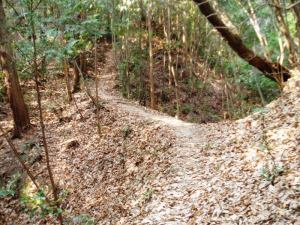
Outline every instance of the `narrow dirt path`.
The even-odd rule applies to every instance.
[[[124,218],[117,224],[182,225],[187,224],[191,225],[196,224],[300,224],[297,208],[299,204],[297,194],[299,190],[297,170],[299,168],[297,152],[292,150],[297,148],[297,138],[291,138],[288,146],[284,143],[285,138],[279,138],[287,127],[291,127],[288,119],[282,120],[286,116],[276,110],[281,107],[280,99],[268,108],[270,116],[265,118],[272,118],[265,122],[266,129],[274,144],[272,149],[278,162],[282,159],[283,151],[289,152],[286,159],[292,169],[290,172],[291,176],[279,176],[276,180],[276,185],[263,178],[262,173],[263,169],[269,167],[265,162],[270,162],[269,155],[261,151],[262,125],[262,119],[261,114],[255,114],[241,120],[198,125],[185,122],[158,112],[141,106],[134,102],[124,99],[114,90],[116,77],[113,61],[112,50],[106,53],[106,64],[100,79],[100,96],[104,103],[111,105],[139,119],[156,123],[169,129],[176,140],[170,151],[171,157],[170,167],[150,182],[152,196],[149,201],[138,208],[132,207],[128,217]],[[290,111],[297,111],[294,100],[288,100],[291,104],[287,105]],[[297,134],[296,129],[291,132]],[[289,188],[285,185],[289,183]]]
[[[209,143],[207,137],[214,132],[214,136],[219,136],[222,134],[221,130],[217,131],[220,127],[227,128],[224,124],[214,125],[199,125],[185,122],[175,118],[141,106],[134,102],[122,98],[114,89],[116,77],[115,69],[113,67],[113,61],[112,50],[106,53],[106,65],[101,76],[99,84],[100,84],[99,91],[101,100],[108,104],[112,104],[119,109],[123,110],[130,114],[148,121],[155,122],[171,129],[175,137],[175,144],[172,150],[172,167],[166,175],[160,180],[155,180],[152,185],[155,192],[152,199],[141,214],[133,222],[140,224],[187,224],[192,221],[195,207],[198,201],[199,193],[207,184],[204,182],[209,182],[209,177],[203,178],[207,157],[203,157],[203,149],[207,147]]]
[[[100,99],[104,107],[99,113],[100,125],[99,134],[95,108],[87,94],[82,91],[74,95],[78,106],[65,103],[64,83],[55,81],[46,88],[45,96],[47,135],[54,174],[60,188],[69,192],[63,203],[67,219],[72,220],[74,216],[86,216],[91,219],[98,225],[151,225],[242,224],[300,224],[299,202],[300,198],[299,118],[300,106],[299,86],[291,89],[294,93],[283,96],[268,106],[264,115],[257,113],[241,120],[199,125],[187,123],[159,112],[143,107],[132,101],[124,99],[115,89],[117,74],[113,65],[112,51],[105,51],[106,62],[101,70],[99,85]],[[4,224],[35,224],[40,218],[31,218],[25,213],[20,213],[19,208],[0,200],[0,221]],[[44,158],[33,165],[42,182],[47,177]],[[268,179],[270,175],[269,166],[274,164],[275,157],[276,165],[284,167],[283,173],[277,174],[273,182]],[[31,153],[40,153],[40,136],[34,134],[27,139],[36,144]],[[264,151],[262,139],[263,134],[268,137],[273,156]],[[1,157],[7,159],[7,147],[0,142],[0,150],[5,154]],[[51,220],[44,220],[43,224],[56,224]],[[95,84],[92,80],[89,86],[92,90]],[[17,198],[13,204],[18,205]]]
[[[197,137],[196,133],[199,133],[200,126],[195,124],[189,123],[183,121],[167,115],[145,107],[140,106],[138,103],[125,99],[115,90],[116,74],[115,69],[113,63],[113,58],[112,51],[108,51],[106,54],[106,63],[102,73],[104,74],[100,76],[99,87],[99,94],[101,99],[106,102],[109,102],[109,104],[113,104],[119,107],[125,111],[135,115],[152,121],[156,121],[161,124],[173,129],[175,135],[181,138],[185,137],[191,139],[196,138],[192,142],[196,141]]]

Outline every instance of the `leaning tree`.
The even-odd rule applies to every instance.
[[[272,62],[270,59],[262,57],[258,55],[252,50],[245,45],[240,35],[235,32],[221,19],[221,15],[213,7],[209,1],[205,0],[193,0],[196,4],[201,12],[206,18],[209,22],[218,32],[228,44],[234,52],[238,54],[242,59],[246,61],[251,65],[259,70],[267,77],[275,81],[280,84],[288,80],[291,76],[290,70],[281,64],[277,62]]]

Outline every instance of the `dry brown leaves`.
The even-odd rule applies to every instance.
[[[65,218],[86,214],[94,218],[96,224],[295,224],[299,223],[300,167],[299,130],[300,92],[297,85],[278,100],[268,106],[264,113],[258,113],[239,121],[200,125],[189,124],[153,112],[119,99],[103,102],[103,107],[100,111],[100,135],[96,121],[95,108],[83,92],[75,96],[84,119],[81,119],[75,105],[67,105],[64,101],[63,86],[53,83],[58,89],[47,94],[44,102],[48,137],[54,174],[61,190],[69,190],[69,195],[64,200]],[[31,219],[23,213],[16,199],[6,199],[0,202],[0,215],[2,224],[54,224],[54,219],[40,220],[36,218]],[[44,159],[34,164],[33,169],[41,176],[40,183],[46,182]],[[113,95],[111,88],[106,88],[107,94]],[[271,177],[276,168],[282,170]],[[2,146],[1,151],[7,151],[7,147]],[[57,110],[52,109],[59,109],[60,114],[55,117]],[[112,80],[112,74],[106,78]],[[39,136],[33,137],[39,141]]]

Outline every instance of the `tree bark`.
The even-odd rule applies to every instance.
[[[276,62],[272,62],[262,57],[258,56],[250,49],[244,44],[240,36],[231,32],[230,28],[227,26],[225,24],[220,18],[207,0],[193,0],[197,5],[201,12],[211,24],[220,34],[224,38],[228,44],[240,57],[259,70],[267,77],[275,81],[280,84],[287,80],[291,77],[290,72],[287,68]]]
[[[145,86],[145,82],[144,69],[141,63],[139,66],[139,88],[139,103],[144,106],[146,105],[146,99]],[[143,54],[143,27],[144,11],[144,7],[143,0],[139,0],[140,15],[139,28],[139,37],[138,35],[139,43],[139,49],[141,57]]]
[[[297,4],[296,0],[292,0],[292,3],[296,5],[293,6],[293,10],[297,19],[296,24],[295,23],[297,34],[298,44],[298,48],[300,48],[300,5],[299,1]]]
[[[155,87],[153,69],[153,58],[152,39],[152,15],[151,4],[148,9],[148,19],[147,24],[148,22],[148,28],[149,54],[149,74],[150,92],[150,105],[152,109],[155,109],[156,105],[155,94]]]
[[[171,91],[172,87],[172,73],[171,71],[172,67],[172,63],[171,46],[171,14],[170,3],[171,2],[167,1],[167,22],[166,37],[167,43],[168,60],[168,65],[169,83],[169,88]]]
[[[287,24],[285,21],[283,14],[283,10],[281,4],[279,0],[272,0],[274,10],[275,14],[275,17],[277,21],[278,27],[280,32],[284,38],[284,43],[287,48],[289,51],[289,61],[292,66],[296,65],[297,61],[297,48],[292,36],[290,32]]]
[[[80,66],[80,58],[77,56],[74,61],[76,61],[73,64],[74,68],[74,72],[73,87],[72,93],[76,93],[76,92],[80,91],[80,70],[79,72]],[[76,65],[76,64],[79,65],[79,69]]]
[[[245,5],[244,7],[243,1],[239,0],[238,2],[239,4],[244,10],[248,16],[251,24],[252,24],[254,30],[262,48],[263,48],[264,57],[266,58],[270,58],[270,53],[268,47],[268,42],[260,27],[259,22],[257,17],[253,6],[251,2],[251,0],[247,0],[248,9]]]
[[[2,0],[0,0],[0,60],[3,72],[5,75],[5,80],[7,88],[7,93],[11,109],[12,109],[14,124],[14,137],[19,137],[24,130],[30,126],[30,121],[29,116],[25,102],[22,93],[18,78],[15,61],[13,58],[13,51],[11,45],[11,38],[8,29],[6,25],[5,14]]]

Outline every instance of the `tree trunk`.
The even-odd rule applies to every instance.
[[[85,79],[88,75],[87,68],[87,60],[85,52],[81,52],[79,58],[80,56],[80,70],[81,70],[84,77]]]
[[[130,30],[129,23],[126,27],[126,32],[124,36],[124,49],[126,62],[125,73],[125,85],[124,87],[126,91],[126,97],[129,98],[130,98],[130,77],[129,70],[130,60],[129,43],[129,28]],[[128,20],[130,20],[129,17],[128,13],[126,16],[128,16]]]
[[[256,15],[255,10],[251,2],[251,0],[247,0],[248,9],[245,5],[244,7],[244,2],[241,0],[238,1],[238,2],[240,6],[244,9],[245,13],[248,15],[251,25],[252,25],[258,39],[263,50],[264,56],[266,58],[270,58],[270,53],[268,49],[268,43],[265,35],[262,33],[257,16]]]
[[[277,21],[278,27],[280,32],[284,38],[284,43],[289,51],[289,61],[292,66],[296,65],[297,61],[297,48],[292,36],[290,33],[288,26],[285,21],[283,14],[283,10],[281,4],[279,0],[272,0],[274,10],[275,14],[275,17]]]
[[[156,105],[155,96],[155,88],[153,70],[153,58],[152,41],[152,17],[151,4],[148,9],[148,26],[149,44],[149,74],[150,92],[150,105],[152,109],[155,109]]]
[[[179,47],[180,46],[176,47],[177,52],[176,59],[176,71],[172,65],[172,73],[174,81],[175,90],[176,106],[176,118],[179,118],[180,116],[180,106],[179,91],[179,87],[177,78],[178,76],[178,69],[179,51]],[[180,33],[179,22],[179,17],[180,16],[176,15],[176,29],[178,33]],[[180,37],[180,34],[179,35]]]
[[[63,59],[63,67],[64,75],[66,83],[66,87],[68,99],[69,102],[71,102],[73,98],[72,95],[70,80],[69,64],[68,63],[66,59]]]
[[[71,92],[75,93],[79,91],[80,91],[80,75],[82,72],[83,78],[83,79],[86,78],[87,74],[87,64],[86,55],[83,49],[82,52],[80,52],[78,56],[76,56],[74,68],[74,74],[73,91]],[[86,18],[86,12],[82,9],[81,8],[79,19],[80,22],[84,21]],[[75,65],[77,64],[79,67],[79,68]],[[75,38],[79,38],[79,35],[78,37]]]
[[[70,81],[70,77],[69,64],[67,58],[66,60],[66,56],[65,55],[62,61],[63,71],[66,83],[66,87],[68,99],[69,102],[71,102],[73,98],[72,95],[71,85]],[[64,25],[59,26],[61,34],[60,38],[61,46],[65,46],[66,45],[66,41],[64,37],[65,28]],[[60,16],[59,14],[58,18]]]
[[[259,70],[267,77],[275,81],[280,84],[287,80],[291,77],[290,72],[287,68],[278,63],[269,61],[268,60],[256,55],[252,50],[245,46],[240,36],[239,36],[231,31],[220,18],[207,0],[194,0],[198,7],[201,12],[213,26],[227,42],[228,44],[240,57]]]
[[[76,93],[76,92],[80,91],[80,70],[79,72],[80,68],[79,69],[80,65],[80,58],[77,56],[73,65],[74,69],[74,73],[73,88],[72,93]],[[79,67],[75,66],[78,65],[79,65]]]
[[[8,33],[8,29],[6,25],[5,14],[2,0],[0,0],[0,60],[3,71],[5,75],[5,79],[7,88],[7,93],[9,100],[10,106],[12,110],[14,122],[14,137],[20,137],[22,131],[28,127],[29,127],[30,123],[29,115],[24,100],[18,78],[15,61],[13,58],[13,51],[11,45],[11,38]]]
[[[140,64],[139,67],[139,72],[140,78],[139,83],[139,103],[144,106],[146,105],[145,87],[145,83],[144,70],[142,64]],[[143,19],[144,15],[143,10],[144,12],[143,0],[139,0],[140,15],[139,28],[139,38],[138,36],[139,42],[139,49],[141,57],[143,54]]]
[[[292,0],[292,3],[295,4],[297,4],[293,6],[293,9],[295,13],[297,19],[296,24],[297,35],[298,43],[298,48],[300,48],[300,6],[299,2],[296,2],[296,0]]]
[[[172,63],[171,46],[171,14],[170,3],[168,0],[167,5],[167,24],[166,37],[167,41],[168,59],[168,64],[169,82],[169,88],[171,91],[172,87],[172,75],[171,71]]]

